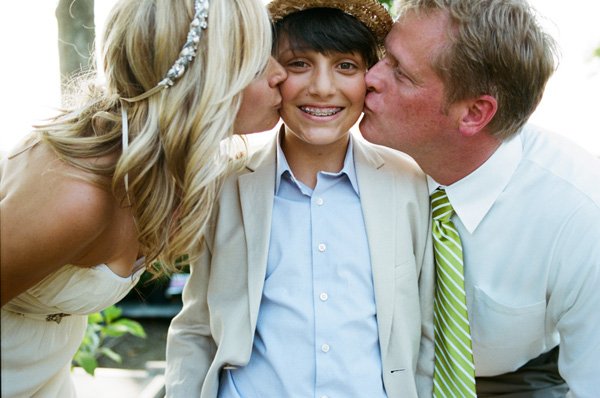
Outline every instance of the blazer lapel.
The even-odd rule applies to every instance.
[[[271,144],[267,145],[254,155],[247,166],[250,172],[239,177],[238,182],[244,229],[247,247],[248,283],[248,295],[251,325],[251,331],[255,330],[266,270],[268,254],[275,180],[276,162],[275,139]]]
[[[354,157],[361,202],[370,251],[373,279],[375,294],[380,344],[383,356],[387,351],[390,337],[394,309],[395,271],[395,224],[397,208],[394,204],[394,194],[393,183],[390,179],[390,175],[383,169],[384,161],[373,149],[354,137]]]

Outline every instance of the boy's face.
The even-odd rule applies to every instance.
[[[291,133],[298,139],[312,145],[328,145],[339,141],[345,144],[350,129],[358,119],[362,113],[366,88],[365,81],[366,65],[361,55],[353,53],[332,53],[327,55],[308,49],[291,51],[287,38],[281,38],[278,47],[277,59],[287,71],[288,77],[280,86],[282,101],[281,116],[286,125],[286,133]]]

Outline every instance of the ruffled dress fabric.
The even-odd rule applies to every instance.
[[[70,375],[71,361],[83,338],[87,324],[87,315],[101,310],[119,301],[134,287],[144,270],[142,260],[138,260],[133,274],[129,277],[118,276],[103,264],[90,268],[84,268],[67,265],[47,277],[31,288],[7,303],[1,310],[1,380],[2,398],[25,397],[75,397],[75,391]]]

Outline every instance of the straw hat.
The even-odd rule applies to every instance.
[[[272,0],[268,6],[273,22],[277,22],[292,13],[312,8],[334,8],[339,9],[356,18],[369,28],[372,31],[379,42],[383,43],[385,37],[391,29],[393,21],[387,10],[376,0]]]

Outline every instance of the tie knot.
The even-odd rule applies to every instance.
[[[446,193],[444,189],[437,189],[431,196],[431,200],[432,216],[434,220],[445,222],[450,219],[454,212],[452,205],[451,205]]]

